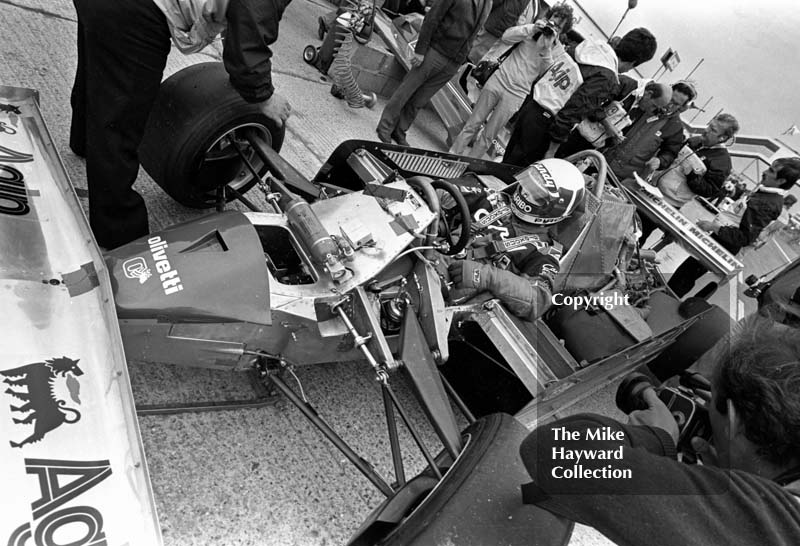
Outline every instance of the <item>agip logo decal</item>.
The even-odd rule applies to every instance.
[[[84,374],[78,365],[79,361],[64,356],[30,364],[7,370],[0,370],[0,376],[6,377],[3,381],[8,387],[4,392],[12,398],[10,406],[13,415],[12,420],[15,425],[33,426],[33,431],[28,437],[17,442],[10,440],[11,447],[20,448],[27,444],[35,443],[43,439],[45,435],[65,423],[69,424],[77,422],[82,417],[78,410],[67,406],[67,402],[57,398],[56,382],[64,380],[73,402],[80,404],[79,394],[80,385],[76,377]]]
[[[99,510],[90,506],[62,506],[89,490],[110,476],[112,471],[108,460],[92,461],[77,461],[42,459],[25,459],[26,473],[37,475],[41,497],[31,503],[32,523],[26,522],[17,527],[8,539],[7,546],[108,546],[103,526],[103,517]]]

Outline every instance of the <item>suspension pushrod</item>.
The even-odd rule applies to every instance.
[[[422,441],[422,439],[418,432],[411,422],[403,407],[400,404],[393,390],[385,383],[381,383],[381,386],[390,397],[400,416],[426,460],[438,479],[442,480],[442,475],[437,466],[434,459]]]
[[[354,325],[343,308],[342,307],[343,299],[341,302],[333,306],[332,309],[337,313],[338,313],[348,330],[354,338],[354,342],[358,347],[367,360],[374,369],[379,370],[380,366],[366,345],[368,338],[359,334]]]
[[[246,166],[254,178],[258,181],[262,180],[261,176],[260,176],[235,139],[231,138],[231,144]],[[262,212],[254,205],[240,192],[231,186],[226,184],[225,189],[231,192],[236,199],[238,199],[254,212]]]
[[[240,201],[252,211],[255,212],[261,212],[263,211],[256,206],[240,192],[236,189],[229,185],[224,186],[226,191],[231,193],[234,198]]]
[[[382,389],[382,394],[389,438],[395,477],[398,487],[404,486],[406,481],[396,422],[394,414],[394,410],[392,401],[385,389]]]
[[[470,424],[476,423],[476,419],[465,403],[442,373],[439,371],[440,378],[448,395],[453,401]]]
[[[317,414],[313,407],[301,398],[280,378],[276,375],[271,375],[270,379],[273,383],[304,415],[336,448],[340,450],[347,459],[370,481],[387,497],[391,497],[394,493],[392,487],[362,458]]]

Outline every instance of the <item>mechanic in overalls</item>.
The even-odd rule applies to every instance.
[[[542,315],[551,305],[554,279],[559,271],[559,261],[565,249],[550,235],[552,227],[572,214],[584,199],[585,186],[582,174],[573,164],[561,159],[544,159],[519,172],[515,177],[517,182],[498,192],[470,185],[469,175],[461,179],[451,180],[465,196],[472,218],[473,242],[465,251],[466,255],[450,261],[447,268],[450,282],[448,301],[453,304],[463,303],[482,292],[487,292],[502,302],[507,309],[520,318],[533,321]],[[442,204],[446,216],[455,204],[443,197]]]

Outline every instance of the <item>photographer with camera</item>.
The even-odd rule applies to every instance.
[[[693,438],[690,445],[698,452],[703,464],[693,465],[675,460],[679,429],[671,412],[652,387],[644,390],[643,397],[646,409],[631,412],[628,425],[598,415],[576,415],[539,427],[524,440],[519,451],[533,482],[522,486],[524,500],[556,514],[593,527],[618,544],[636,546],[655,542],[662,545],[713,544],[743,544],[800,545],[800,388],[800,332],[766,317],[757,315],[746,320],[742,327],[716,354],[708,408],[712,443]],[[566,452],[581,454],[580,470],[569,479],[562,467],[571,467],[576,459],[562,460]]]
[[[485,83],[468,119],[450,148],[449,153],[480,158],[488,151],[492,143],[511,117],[521,106],[535,79],[552,65],[554,59],[567,54],[559,39],[560,35],[570,31],[573,21],[573,10],[571,6],[557,4],[546,13],[545,17],[533,23],[511,27],[503,33],[501,40],[506,49],[505,57]],[[467,150],[469,143],[475,139],[471,149]],[[482,125],[484,131],[477,136]],[[498,62],[488,60],[483,63]]]
[[[527,165],[544,158],[555,157],[560,145],[567,140],[571,132],[582,119],[593,115],[598,119],[602,116],[603,106],[619,92],[619,75],[651,59],[655,53],[657,46],[656,38],[646,28],[637,28],[630,31],[613,47],[604,42],[587,39],[578,44],[574,51],[574,57],[569,55],[554,56],[554,63],[547,70],[544,76],[535,80],[524,102],[516,114],[516,122],[503,159],[504,163],[521,166]]]

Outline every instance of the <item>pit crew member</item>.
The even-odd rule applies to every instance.
[[[275,94],[271,79],[271,46],[278,37],[278,25],[284,10],[291,0],[264,2],[248,0],[73,0],[78,18],[78,64],[71,97],[72,115],[69,144],[74,154],[86,158],[90,224],[99,246],[112,249],[149,233],[147,210],[144,200],[133,188],[139,169],[137,150],[144,134],[146,122],[157,95],[170,49],[170,38],[182,53],[198,52],[211,43],[222,31],[227,32],[222,57],[232,85],[245,102],[258,104],[262,112],[281,126],[289,115],[291,106],[282,96]]]

